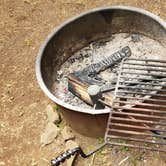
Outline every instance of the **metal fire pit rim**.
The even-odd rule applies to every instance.
[[[53,31],[48,35],[39,49],[37,56],[35,65],[36,75],[37,80],[40,86],[40,87],[49,98],[56,103],[62,107],[65,108],[69,109],[73,111],[91,114],[96,115],[96,114],[100,114],[109,113],[110,111],[110,109],[104,109],[94,110],[80,107],[76,106],[73,106],[62,101],[53,95],[47,87],[43,80],[41,72],[41,62],[43,53],[47,45],[54,35],[56,35],[62,28],[71,23],[82,17],[87,15],[93,13],[100,11],[109,10],[124,10],[131,11],[145,15],[149,17],[159,23],[165,30],[166,28],[166,22],[158,16],[146,10],[130,6],[107,6],[105,7],[100,7],[89,10],[77,15],[70,19],[69,19],[57,27],[53,29]]]

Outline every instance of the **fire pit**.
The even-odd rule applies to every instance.
[[[93,63],[97,63],[113,54],[126,46],[129,46],[131,53],[131,58],[166,60],[165,52],[166,52],[166,23],[158,17],[146,11],[131,7],[118,7],[99,8],[85,13],[68,21],[54,31],[46,40],[40,49],[36,63],[36,70],[37,78],[41,87],[48,96],[51,99],[61,107],[61,110],[67,122],[74,129],[82,134],[96,137],[104,135],[106,127],[108,116],[110,112],[110,108],[106,107],[103,109],[95,109],[87,104],[83,101],[75,96],[70,92],[68,90],[67,80],[68,80],[67,76],[71,73],[78,71]],[[96,81],[111,85],[112,88],[116,81],[117,82],[116,78],[118,71],[118,67],[116,65],[112,68],[100,73],[99,77]],[[132,70],[131,66],[127,65],[125,69]],[[131,80],[125,80],[125,78],[120,81],[128,81],[131,85]],[[126,101],[121,102],[122,106]],[[147,64],[146,69],[149,68]],[[146,83],[142,82],[140,83],[144,84]],[[149,87],[144,87],[145,89]]]

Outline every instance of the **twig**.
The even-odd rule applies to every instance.
[[[96,154],[95,153],[92,155],[92,159],[89,165],[89,166],[93,166],[94,160]]]
[[[127,157],[123,159],[123,160],[119,162],[118,166],[119,166],[126,161],[129,157],[128,155]]]
[[[91,52],[91,63],[95,62],[94,61],[94,53],[93,44],[91,42],[90,46]]]

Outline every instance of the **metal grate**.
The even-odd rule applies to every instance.
[[[134,59],[128,58],[122,60],[117,80],[116,87],[110,87],[102,91],[103,92],[111,91],[115,89],[115,94],[112,103],[108,103],[103,100],[103,98],[99,98],[98,101],[106,106],[110,107],[111,109],[107,124],[105,135],[105,139],[104,143],[100,145],[95,149],[87,154],[84,153],[80,147],[76,147],[75,149],[69,150],[59,156],[51,161],[52,166],[59,166],[59,164],[72,156],[72,155],[80,153],[81,156],[85,158],[88,157],[102,148],[108,145],[113,145],[144,149],[163,152],[166,152],[166,61],[162,61],[149,59]]]
[[[113,106],[109,116],[107,127],[105,135],[105,142],[108,142],[109,144],[123,146],[132,147],[150,150],[166,152],[166,61],[162,61],[149,59],[135,59],[127,58],[121,62],[120,70],[119,72],[118,79],[115,90],[115,94],[114,98],[113,103],[109,105],[110,104],[104,103],[109,107]]]

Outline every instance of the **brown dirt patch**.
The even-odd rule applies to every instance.
[[[0,86],[0,136],[0,165],[20,165],[24,166],[29,165],[48,165],[51,158],[61,152],[64,146],[60,139],[58,139],[52,144],[43,148],[40,148],[40,136],[46,124],[46,114],[43,109],[51,102],[42,92],[37,83],[35,76],[35,61],[38,50],[42,42],[52,29],[67,19],[88,9],[101,6],[112,5],[127,5],[139,7],[146,9],[160,16],[164,19],[166,19],[166,4],[165,0],[99,0],[46,0],[48,1],[40,0],[0,0],[0,50],[1,54],[0,59],[0,79],[1,77]],[[148,164],[153,165],[158,165],[162,164],[157,156],[153,162],[149,160]],[[87,165],[80,157],[77,165]],[[148,165],[145,163],[141,163],[138,165]],[[151,160],[154,156],[149,156]],[[90,158],[85,161],[92,160]],[[86,141],[88,138],[84,138]]]

